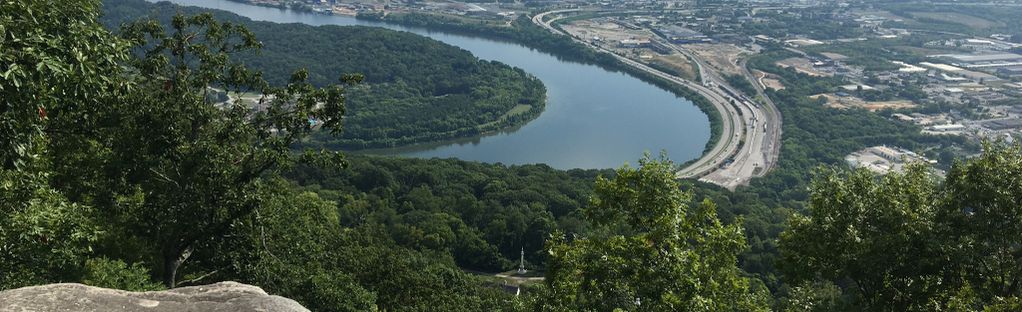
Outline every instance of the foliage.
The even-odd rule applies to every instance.
[[[85,266],[86,273],[82,278],[82,283],[93,286],[100,287],[133,291],[145,291],[162,290],[163,286],[151,280],[149,271],[142,263],[136,263],[129,265],[122,261],[102,257],[87,260]]]
[[[338,130],[345,90],[337,85],[318,90],[306,82],[307,74],[300,70],[285,87],[273,87],[229,57],[236,51],[258,46],[251,33],[237,24],[216,22],[210,15],[174,16],[169,34],[158,22],[146,21],[126,25],[119,38],[103,31],[95,20],[95,6],[80,0],[65,7],[86,10],[81,23],[94,31],[100,45],[123,46],[118,55],[81,55],[82,60],[107,56],[118,61],[79,86],[90,99],[71,92],[54,93],[55,102],[46,115],[35,114],[37,108],[32,101],[10,102],[13,111],[31,111],[31,118],[3,118],[4,127],[27,121],[19,134],[34,141],[20,154],[4,154],[12,160],[0,171],[0,286],[5,288],[52,282],[80,282],[132,290],[155,289],[149,272],[169,287],[232,279],[263,284],[268,291],[293,297],[310,307],[328,311],[363,311],[378,308],[390,311],[437,309],[451,311],[495,310],[507,304],[508,296],[458,269],[449,253],[403,248],[373,224],[360,227],[341,226],[338,205],[276,178],[278,172],[300,162],[337,170],[340,159],[336,153],[292,152],[294,140],[314,130],[308,119],[313,117],[324,131]],[[218,104],[210,101],[210,85],[233,92],[249,88],[262,95],[260,109],[253,110],[236,102]],[[44,35],[61,34],[57,14],[19,20],[30,25],[13,25],[9,28],[39,29]],[[61,79],[33,72],[35,87],[58,86]],[[73,51],[74,44],[88,41],[71,35],[52,49]],[[13,89],[4,89],[12,100],[27,97]],[[39,7],[45,1],[28,1],[12,6]],[[92,105],[91,95],[103,100],[102,105]],[[343,77],[346,83],[356,82],[358,77]],[[56,66],[70,68],[71,60]]]
[[[460,267],[497,273],[511,268],[523,249],[530,268],[540,267],[544,263],[543,242],[551,232],[557,229],[571,233],[587,231],[586,226],[575,213],[585,202],[598,171],[586,170],[558,171],[544,165],[505,166],[481,164],[455,160],[424,160],[353,156],[348,159],[351,166],[340,172],[301,166],[287,176],[306,188],[336,202],[340,221],[345,226],[377,226],[385,229],[391,239],[401,246],[431,252],[451,254]]]
[[[793,288],[783,302],[778,310],[788,312],[817,312],[840,311],[851,311],[851,309],[837,286],[827,281],[815,281],[803,283],[802,285]]]
[[[49,120],[46,116],[85,114],[93,111],[119,87],[105,75],[114,70],[124,58],[125,42],[111,39],[102,27],[94,23],[99,3],[94,0],[75,1],[75,6],[54,4],[48,1],[0,1],[0,88],[0,168],[24,167],[26,158],[40,148],[38,138]]]
[[[858,297],[860,308],[870,310],[892,309],[899,310],[930,311],[939,309],[972,310],[988,305],[992,308],[1016,299],[1022,292],[1018,289],[1019,247],[1018,210],[1022,185],[1015,178],[1022,170],[1022,150],[1018,145],[1010,146],[987,144],[983,156],[953,166],[943,183],[939,183],[918,166],[903,174],[889,174],[879,179],[865,171],[840,174],[833,171],[824,172],[814,180],[808,215],[796,215],[790,221],[789,229],[780,237],[786,275],[794,281],[821,278],[835,282],[850,281],[845,291]]]
[[[763,297],[749,290],[749,280],[742,277],[736,263],[738,254],[747,247],[740,223],[725,225],[718,220],[714,205],[708,201],[691,208],[687,206],[690,195],[681,191],[674,177],[675,167],[668,161],[647,158],[640,161],[638,169],[624,168],[618,170],[613,180],[599,178],[596,183],[594,200],[584,213],[585,218],[607,232],[570,238],[557,233],[548,243],[547,250],[550,255],[546,284],[550,288],[548,300],[544,304],[558,310],[593,311],[607,311],[615,309],[657,311],[688,311],[692,310],[739,311],[766,310]]]
[[[270,199],[257,213],[238,223],[234,237],[218,242],[204,268],[222,268],[216,274],[220,277],[256,284],[297,300],[307,307],[319,311],[365,311],[377,309],[389,311],[424,310],[467,311],[492,310],[505,296],[484,286],[471,276],[460,271],[447,251],[416,250],[399,246],[379,224],[342,224],[338,203],[324,199],[314,193],[300,190],[284,180],[275,179],[265,191]]]
[[[834,20],[830,12],[822,12],[818,9],[811,8],[786,12],[776,13],[768,11],[760,11],[755,17],[763,18],[763,22],[742,23],[741,31],[745,34],[752,35],[764,35],[776,38],[784,38],[794,35],[800,35],[814,39],[822,40],[860,37],[863,33],[862,29],[845,24]]]
[[[5,171],[11,206],[5,207],[10,234],[4,241],[60,238],[55,244],[16,244],[25,251],[13,253],[37,269],[52,267],[44,280],[55,280],[80,275],[67,271],[79,270],[97,238],[87,222],[98,222],[140,249],[116,256],[162,265],[163,284],[173,287],[177,270],[200,242],[223,235],[233,221],[251,212],[260,201],[250,193],[260,184],[260,177],[269,170],[297,161],[289,146],[313,129],[307,118],[316,118],[324,129],[339,129],[344,90],[337,86],[319,90],[306,83],[304,72],[295,73],[292,83],[282,88],[270,87],[242,65],[228,61],[228,54],[259,46],[251,33],[236,24],[215,22],[210,15],[174,16],[169,34],[156,22],[138,22],[125,27],[121,39],[108,34],[96,21],[98,6],[90,0],[64,6],[50,14],[33,11],[51,4],[42,0],[5,4],[5,20],[13,21],[9,30],[32,29],[33,40],[11,40],[17,45],[12,62],[3,63],[15,79],[3,80],[25,84],[25,89],[4,88],[6,105],[14,118],[4,118],[4,127],[21,128],[29,142],[41,143],[22,155],[4,154],[20,171]],[[204,95],[213,84],[234,91],[254,88],[264,95],[259,111],[236,102],[214,107]],[[34,255],[32,249],[54,247],[53,259]],[[39,105],[34,92],[52,96],[53,104]],[[20,71],[21,63],[39,60],[34,71]],[[99,247],[107,251],[117,250],[115,239],[102,238],[113,245]],[[79,18],[69,33],[66,17]],[[92,217],[87,207],[105,212]],[[7,12],[28,14],[15,20]],[[64,7],[75,13],[60,14]],[[67,200],[60,194],[72,194]]]
[[[956,165],[949,170],[941,190],[936,221],[940,227],[941,240],[948,247],[940,250],[954,261],[954,268],[972,287],[978,296],[987,302],[1001,298],[1018,297],[1022,292],[1022,259],[1018,256],[1022,251],[1018,243],[1022,238],[1022,185],[1018,178],[1022,172],[1022,151],[1018,145],[1004,146],[994,143],[987,143],[981,156]]]
[[[325,131],[339,131],[341,115],[344,111],[344,90],[338,86],[318,90],[306,82],[307,72],[297,71],[285,88],[270,87],[242,65],[227,60],[229,54],[259,46],[252,34],[240,25],[216,22],[209,14],[188,17],[178,15],[173,20],[171,34],[165,34],[162,27],[154,21],[135,23],[125,27],[122,36],[138,45],[145,57],[134,60],[141,92],[129,93],[122,105],[113,106],[107,118],[117,121],[117,126],[100,130],[99,139],[107,143],[107,158],[98,174],[111,183],[96,193],[96,204],[117,206],[121,213],[112,221],[124,227],[130,235],[153,243],[155,262],[162,263],[164,284],[172,288],[176,281],[176,270],[202,241],[222,235],[235,220],[250,213],[259,206],[260,198],[254,195],[261,184],[261,174],[299,160],[290,150],[291,145],[314,129],[309,119],[316,119]],[[217,107],[206,101],[204,94],[210,85],[220,85],[229,90],[256,89],[263,95],[256,110],[238,101]],[[337,159],[338,154],[322,153],[324,157]],[[344,77],[347,82],[357,81],[357,77]]]
[[[818,275],[828,280],[851,279],[866,307],[886,306],[897,310],[920,309],[919,302],[912,301],[932,294],[940,279],[934,272],[935,264],[928,262],[936,255],[928,254],[926,238],[933,235],[933,211],[931,201],[933,183],[924,168],[916,167],[904,174],[891,173],[878,180],[869,171],[862,169],[848,176],[839,176],[835,171],[824,172],[814,179],[806,216],[795,216],[789,222],[788,228],[781,237],[781,248],[786,275],[792,277],[792,281],[811,280]]]
[[[338,254],[349,248],[341,239],[344,234],[339,224],[334,204],[309,193],[299,193],[281,179],[275,179],[261,192],[267,200],[255,213],[235,223],[235,235],[227,239],[211,243],[210,254],[201,258],[212,259],[201,265],[221,278],[231,279],[258,285],[298,301],[308,308],[320,311],[367,311],[376,309],[377,294],[366,289],[353,277],[350,268],[339,267],[336,261]],[[210,274],[203,271],[196,271],[202,274]]]
[[[345,131],[338,136],[323,132],[317,133],[307,145],[334,149],[343,148],[387,147],[470,136],[523,124],[539,115],[545,107],[546,91],[541,81],[520,69],[497,62],[481,60],[464,50],[419,35],[374,27],[352,26],[311,26],[300,24],[281,24],[251,20],[228,12],[190,7],[181,7],[168,3],[151,4],[141,0],[114,0],[105,2],[104,24],[111,28],[132,20],[150,16],[168,26],[174,13],[197,14],[210,11],[217,20],[247,27],[259,41],[262,47],[257,51],[243,51],[232,56],[235,61],[261,73],[270,85],[285,86],[293,68],[306,68],[310,85],[321,87],[333,84],[342,73],[365,73],[364,85],[348,89],[346,105]],[[524,113],[504,116],[520,104],[529,106]]]
[[[755,87],[744,76],[740,75],[726,75],[725,78],[729,85],[736,88],[741,92],[745,93],[746,95],[753,96],[757,94]]]
[[[80,277],[86,260],[93,252],[92,246],[99,238],[102,229],[91,218],[94,212],[91,207],[70,202],[57,191],[46,185],[46,174],[0,169],[0,268],[0,289],[15,288],[53,281],[73,281]]]

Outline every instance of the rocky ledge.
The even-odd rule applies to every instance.
[[[56,311],[144,311],[148,312],[177,311],[206,312],[248,311],[287,312],[310,311],[293,300],[278,296],[269,295],[259,287],[233,282],[222,282],[205,286],[183,287],[165,291],[133,292],[101,288],[78,284],[52,284],[8,290],[0,292],[0,312],[37,311],[41,312]]]

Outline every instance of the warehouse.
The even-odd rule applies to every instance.
[[[995,53],[993,54],[956,54],[934,55],[932,57],[948,59],[956,66],[968,68],[989,68],[994,67],[1017,66],[1022,65],[1022,55],[1011,53]]]

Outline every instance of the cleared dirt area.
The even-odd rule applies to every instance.
[[[741,67],[738,66],[738,60],[742,54],[750,54],[752,52],[732,44],[687,44],[682,46],[684,48],[695,53],[697,57],[707,62],[708,65],[721,72],[730,75],[742,75]]]
[[[653,58],[648,60],[648,63],[650,63],[657,67],[665,67],[671,70],[671,74],[690,80],[695,80],[697,75],[697,70],[694,65],[683,55],[679,53],[674,53],[670,55],[662,55],[654,54]]]
[[[888,108],[894,109],[913,108],[917,105],[907,100],[883,101],[871,102],[860,99],[856,97],[848,96],[843,97],[827,93],[829,94],[820,94],[809,97],[814,99],[822,97],[828,100],[826,106],[833,108],[840,109],[860,108],[872,111],[877,111]]]
[[[588,40],[593,40],[597,38],[608,43],[613,46],[618,42],[622,40],[635,39],[647,39],[651,37],[650,33],[639,30],[631,30],[605,19],[594,19],[592,20],[578,20],[561,26],[561,28],[573,35]]]
[[[811,61],[809,59],[797,57],[793,57],[776,62],[776,65],[783,68],[793,68],[798,72],[812,76],[821,77],[828,77],[833,76],[833,74],[819,71],[813,68]]]
[[[588,20],[578,20],[561,26],[564,30],[577,37],[592,42],[620,54],[642,62],[648,65],[665,72],[685,79],[694,80],[698,74],[695,65],[688,60],[684,55],[679,53],[661,54],[645,45],[641,47],[628,47],[622,46],[621,41],[626,40],[648,40],[656,36],[646,30],[636,30],[627,28],[609,19],[603,18],[597,18]]]
[[[771,88],[775,90],[782,90],[786,88],[781,81],[774,75],[758,70],[753,70],[753,74],[763,88]]]

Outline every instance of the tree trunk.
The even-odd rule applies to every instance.
[[[168,289],[176,287],[176,278],[177,272],[180,267],[190,256],[193,250],[192,246],[189,246],[182,249],[180,248],[175,248],[168,252],[164,252],[164,260],[163,283]]]

